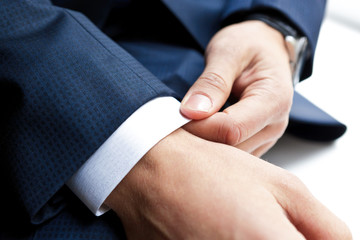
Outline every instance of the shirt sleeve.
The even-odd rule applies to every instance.
[[[114,189],[127,174],[146,153],[158,142],[172,132],[190,121],[181,115],[180,110],[180,103],[174,97],[161,97],[150,101],[141,107],[128,118],[100,147],[67,182],[67,185],[95,215],[99,216],[109,210],[107,206],[103,204],[106,199]]]

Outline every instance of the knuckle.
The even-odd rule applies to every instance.
[[[279,117],[288,116],[292,106],[293,92],[287,91],[283,91],[280,93],[275,89],[266,89],[264,94],[262,95],[267,96],[267,100],[269,105],[269,109],[270,109],[274,110],[271,112],[275,113],[277,113],[273,116],[279,118]]]
[[[279,113],[280,116],[288,115],[290,111],[292,104],[292,99],[287,98],[289,97],[285,97],[282,95],[276,95],[274,99],[275,99],[274,103],[276,104],[275,107],[276,112]]]
[[[240,130],[236,125],[232,118],[227,114],[222,113],[223,119],[222,118],[221,123],[219,126],[217,134],[219,142],[225,143],[225,144],[234,146],[238,144],[239,143],[241,138],[241,134]]]
[[[246,140],[249,137],[250,131],[249,127],[245,123],[241,121],[238,121],[234,123],[234,131],[238,133],[238,139],[239,137],[238,143],[239,143]]]
[[[284,170],[283,171],[277,183],[278,186],[282,191],[292,195],[300,196],[304,196],[302,195],[307,192],[307,189],[305,185],[298,177],[291,173]]]
[[[274,140],[277,140],[283,136],[284,132],[285,132],[288,125],[288,118],[285,119],[287,120],[284,120],[277,124],[276,125],[275,127],[276,129],[273,135],[274,135]]]
[[[226,138],[225,136],[226,141],[225,143],[229,145],[234,146],[240,143],[241,141],[241,133],[240,129],[235,125],[237,124],[232,123],[232,124],[227,133],[226,134]]]
[[[231,119],[230,124],[231,122],[231,126],[228,126],[228,132],[226,138],[228,141],[228,143],[232,143],[232,145],[235,145],[240,143],[245,140],[250,136],[251,132],[250,126],[248,126],[252,123],[242,121],[238,119],[234,120],[231,116],[231,112],[227,109],[225,109],[222,113],[226,114],[227,118]]]
[[[228,91],[228,87],[227,83],[224,78],[220,75],[214,72],[204,72],[199,78],[199,79],[201,82],[203,84],[223,93],[227,93]]]
[[[237,126],[232,120],[231,123],[226,132],[225,133],[225,142],[226,144],[234,146],[240,143],[241,137],[241,132],[239,128]]]

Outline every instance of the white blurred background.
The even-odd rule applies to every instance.
[[[347,132],[339,139],[332,143],[320,143],[302,140],[288,135],[283,136],[272,150],[262,158],[284,168],[295,174],[306,184],[316,197],[322,201],[326,206],[348,224],[355,240],[360,240],[360,103],[360,0],[329,0],[326,15],[321,32],[315,57],[314,70],[313,76],[296,87],[297,91],[340,121],[347,125]]]
[[[360,31],[360,1],[358,0],[329,0],[328,3],[328,10],[327,15],[328,17],[337,21],[350,27],[352,27]]]

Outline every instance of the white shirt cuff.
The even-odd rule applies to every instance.
[[[174,97],[161,97],[150,101],[141,107],[128,118],[81,167],[67,182],[68,187],[76,194],[93,213],[97,216],[101,215],[109,210],[103,203],[110,194],[120,182],[142,157],[155,145],[162,139],[178,128],[190,121],[180,114],[180,103]]]

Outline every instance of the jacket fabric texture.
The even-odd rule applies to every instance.
[[[271,12],[283,17],[309,39],[312,54],[307,57],[303,76],[311,75],[312,59],[324,10],[325,1],[319,0],[165,0],[71,0],[5,0],[0,3],[0,146],[2,196],[1,203],[4,209],[3,218],[7,220],[1,227],[1,239],[125,239],[122,226],[114,213],[110,212],[97,218],[66,188],[65,183],[77,170],[130,115],[149,100],[161,96],[173,96],[180,99],[204,69],[203,52],[212,36],[235,16],[240,19],[253,12]]]

